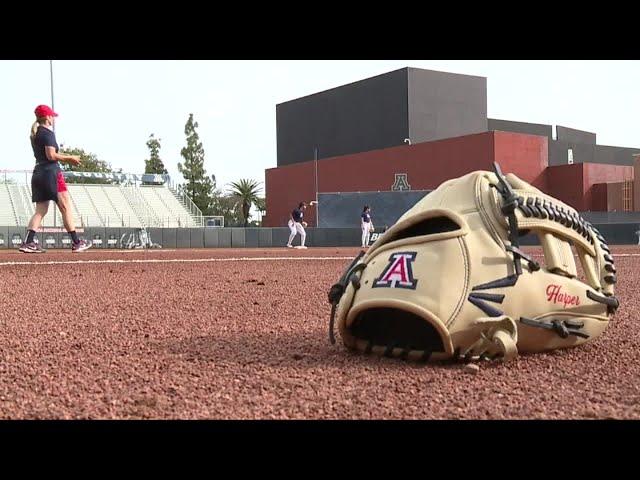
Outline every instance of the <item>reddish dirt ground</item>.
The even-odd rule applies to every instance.
[[[80,254],[56,250],[40,256],[0,250],[0,419],[564,419],[640,419],[640,325],[640,299],[635,290],[640,281],[640,246],[613,247],[619,279],[616,292],[622,304],[603,336],[582,347],[534,355],[520,355],[513,363],[483,363],[474,375],[458,364],[419,364],[351,353],[328,341],[329,306],[326,293],[358,250],[353,248],[169,250],[127,252],[93,250]],[[219,260],[248,257],[274,257],[266,260]],[[90,263],[43,263],[81,261]]]

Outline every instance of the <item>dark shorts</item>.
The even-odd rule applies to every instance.
[[[56,202],[58,201],[58,193],[67,191],[66,185],[62,171],[52,168],[35,168],[31,179],[32,195],[32,202],[36,203],[48,201],[52,200]]]

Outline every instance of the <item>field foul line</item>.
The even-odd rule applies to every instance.
[[[35,261],[31,262],[27,261],[0,262],[0,266],[31,265],[57,265],[80,264],[118,264],[141,263],[198,263],[256,261],[299,261],[303,260],[312,261],[341,260],[352,260],[354,257],[337,257],[245,257],[223,258],[179,259],[117,259],[97,260],[53,261]]]
[[[124,259],[88,260],[32,261],[16,261],[0,262],[0,266],[35,265],[58,265],[81,264],[122,264],[145,263],[209,263],[220,262],[285,261],[302,261],[353,260],[352,256],[344,256],[342,257],[333,256],[329,257],[243,257],[221,258],[207,258],[193,259],[189,258],[183,259]],[[613,257],[640,257],[640,253],[621,253],[619,254],[614,254]],[[533,254],[532,257],[545,257],[541,254]]]

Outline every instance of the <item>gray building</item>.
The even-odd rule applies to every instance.
[[[548,137],[548,161],[550,166],[563,165],[574,163],[594,163],[632,166],[634,161],[633,155],[640,152],[638,148],[597,145],[596,133],[588,132],[557,125],[555,139],[553,135],[553,127],[549,125],[493,119],[488,119],[488,130],[493,131],[497,130],[502,131],[544,136]]]
[[[412,144],[496,130],[544,136],[549,138],[548,160],[551,166],[572,163],[596,163],[620,165],[633,165],[633,153],[640,153],[638,148],[596,145],[597,134],[557,125],[555,139],[552,126],[548,125],[487,118],[487,79],[482,77],[434,71],[407,67],[276,105],[277,135],[277,167],[318,159],[358,153],[401,145],[409,138]]]
[[[313,160],[317,152],[317,158],[325,158],[374,150],[401,145],[409,138],[413,144],[487,131],[487,99],[486,78],[412,68],[398,70],[276,105],[277,135],[277,165],[281,166]]]

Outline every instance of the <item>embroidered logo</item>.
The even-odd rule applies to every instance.
[[[374,280],[372,288],[376,288],[381,287],[415,289],[417,284],[418,280],[413,277],[412,264],[417,256],[417,252],[398,252],[392,254],[389,258],[389,262],[380,276]]]
[[[580,304],[579,295],[570,295],[561,291],[561,286],[559,285],[549,284],[546,289],[547,301],[557,304],[562,304],[565,309],[568,306],[579,306]]]

